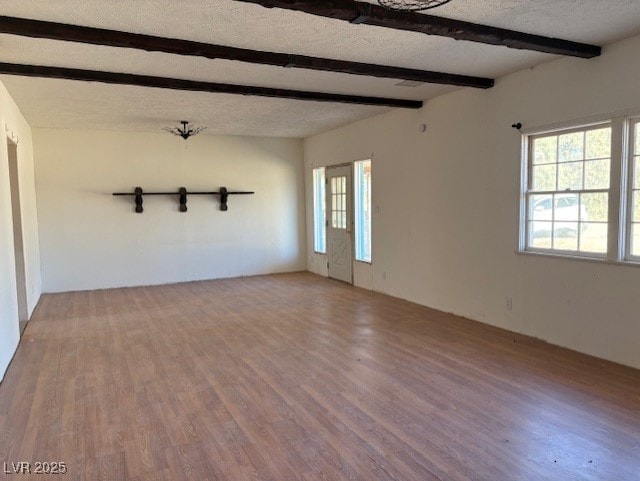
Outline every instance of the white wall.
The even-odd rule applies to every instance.
[[[372,190],[374,209],[373,226],[373,266],[359,265],[355,273],[356,284],[456,314],[537,337],[559,345],[640,368],[640,267],[517,255],[521,136],[509,126],[518,121],[528,128],[631,109],[640,109],[638,91],[640,36],[606,47],[602,56],[594,60],[562,59],[500,79],[493,89],[486,91],[466,89],[429,101],[421,111],[399,110],[305,139],[308,269],[325,275],[326,258],[313,253],[311,178],[311,168],[372,157]],[[505,297],[513,297],[513,311],[505,310]],[[423,122],[429,126],[424,135],[418,128]]]
[[[201,135],[189,139],[186,150],[184,140],[166,133],[136,133],[34,129],[34,140],[44,292],[50,292],[145,285],[299,270],[305,269],[304,192],[302,145],[301,140]],[[130,197],[112,197],[111,192],[131,192],[136,185],[147,191],[175,191],[182,186],[190,190],[216,190],[223,185],[229,189],[256,191],[254,196],[229,196],[229,211],[220,212],[218,197],[189,196],[187,213],[178,212],[178,197],[144,197],[144,214],[134,214],[134,200]]]
[[[19,342],[19,322],[15,267],[14,244],[8,158],[7,139],[17,142],[17,155],[24,251],[27,303],[28,314],[31,315],[39,299],[41,291],[41,283],[36,204],[34,180],[33,151],[30,128],[4,86],[0,82],[0,127],[6,135],[0,144],[0,381],[2,378]]]

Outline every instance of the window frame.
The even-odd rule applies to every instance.
[[[612,256],[612,251],[617,251],[619,242],[614,242],[611,236],[613,224],[618,232],[619,211],[615,207],[620,204],[615,193],[618,186],[616,179],[620,177],[616,164],[619,164],[619,156],[616,157],[617,149],[616,141],[619,127],[617,120],[608,116],[581,122],[569,122],[538,129],[524,130],[522,137],[521,170],[519,236],[518,252],[561,257],[575,258],[599,261],[609,260]],[[584,180],[582,189],[572,189],[545,191],[532,191],[530,187],[533,165],[533,147],[536,139],[552,136],[559,136],[573,133],[597,130],[604,127],[611,127],[610,174],[609,189],[584,189]],[[529,198],[534,195],[550,195],[555,203],[555,195],[570,194],[580,195],[606,193],[608,197],[607,236],[607,252],[599,253],[581,251],[578,237],[578,250],[571,250],[552,248],[545,248],[530,246],[529,232],[530,216]],[[574,162],[586,162],[599,159],[583,159]],[[556,157],[556,165],[561,164]]]
[[[373,245],[372,224],[373,220],[372,185],[372,174],[369,187],[368,196],[369,207],[368,211],[369,215],[369,258],[358,258],[359,250],[359,241],[358,237],[359,233],[359,220],[364,213],[358,212],[359,204],[360,206],[359,197],[361,186],[359,185],[358,170],[358,166],[368,162],[371,173],[373,169],[373,164],[372,159],[361,159],[353,162],[353,198],[354,220],[354,233],[353,237],[354,249],[354,260],[361,263],[372,264],[373,256]]]
[[[312,191],[313,199],[313,240],[314,244],[313,249],[316,254],[326,254],[326,230],[327,226],[326,209],[326,167],[315,167],[312,172],[312,181],[313,187]],[[321,239],[321,245],[317,244]]]

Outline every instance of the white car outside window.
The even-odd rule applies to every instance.
[[[575,237],[577,234],[577,226],[581,225],[581,231],[586,227],[583,223],[588,221],[588,215],[585,205],[580,203],[580,199],[578,194],[555,194],[555,200],[553,195],[543,196],[538,196],[532,206],[532,212],[536,221],[532,223],[533,233],[533,237],[542,237],[550,235],[550,227],[553,225],[554,236],[561,236]]]

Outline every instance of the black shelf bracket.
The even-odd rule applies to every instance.
[[[136,213],[142,213],[143,211],[143,189],[140,187],[136,187],[134,191],[135,193],[135,202],[136,206],[135,209]]]
[[[187,212],[187,192],[186,188],[182,187],[179,190],[179,192],[180,212]]]
[[[229,193],[225,187],[221,187],[219,192],[220,194],[220,210],[225,211],[229,210],[228,209],[228,205],[227,205]]]
[[[114,196],[133,196],[135,201],[135,213],[144,213],[143,202],[143,196],[178,196],[179,204],[179,211],[184,213],[188,211],[187,204],[188,196],[193,195],[220,196],[220,211],[228,211],[228,199],[229,195],[253,195],[254,191],[229,191],[226,187],[222,187],[217,191],[198,191],[190,192],[184,187],[180,187],[177,192],[144,192],[141,187],[135,187],[134,192],[118,192],[111,194]]]

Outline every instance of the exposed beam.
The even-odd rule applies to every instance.
[[[208,82],[162,77],[98,71],[57,67],[28,65],[5,63],[0,63],[0,74],[94,82],[189,91],[195,91],[280,98],[324,102],[329,102],[417,109],[423,106],[423,101],[373,97],[293,90]]]
[[[96,28],[5,16],[0,16],[0,33],[96,45],[127,48],[189,56],[197,56],[212,59],[223,59],[285,67],[292,67],[376,77],[403,79],[429,83],[482,88],[490,88],[495,83],[493,79],[431,71],[315,57],[292,54],[260,51],[191,41]]]
[[[601,55],[601,48],[597,46],[527,33],[413,12],[401,12],[388,10],[378,5],[350,0],[330,0],[321,2],[312,0],[235,0],[241,2],[258,4],[270,8],[274,7],[302,12],[324,17],[343,20],[351,23],[372,25],[447,37],[455,39],[509,47],[509,48],[530,50],[554,54],[587,58],[592,58]]]

